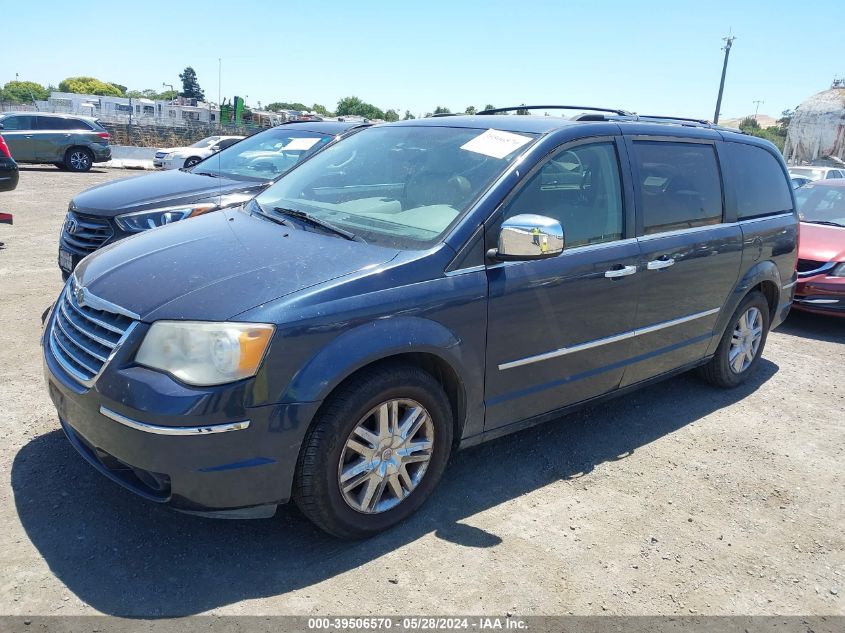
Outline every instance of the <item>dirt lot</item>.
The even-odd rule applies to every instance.
[[[0,195],[0,210],[15,213],[15,226],[0,226],[0,335],[0,470],[0,534],[0,614],[121,614],[139,616],[209,612],[232,614],[506,614],[845,614],[845,322],[795,313],[770,339],[756,379],[734,392],[718,391],[689,376],[673,379],[624,399],[458,454],[433,499],[411,521],[369,542],[341,543],[315,530],[293,507],[281,509],[274,519],[255,522],[220,522],[178,515],[133,497],[92,470],[65,441],[43,383],[39,347],[40,315],[58,293],[62,282],[56,264],[57,238],[69,198],[86,187],[134,173],[101,170],[82,175],[25,166],[17,192]]]

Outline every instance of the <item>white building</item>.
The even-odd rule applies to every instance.
[[[60,92],[52,92],[47,101],[38,102],[39,110],[51,112],[62,112],[96,117],[108,122],[168,125],[178,126],[187,123],[218,123],[219,112],[215,104],[186,99],[179,97],[172,101],[137,98],[90,95]]]

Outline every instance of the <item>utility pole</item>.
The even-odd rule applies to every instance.
[[[755,109],[754,120],[757,121],[758,113],[759,109],[759,105],[765,103],[765,101],[761,100],[756,100],[752,102],[756,105]]]
[[[218,107],[222,106],[222,88],[221,90],[222,82],[222,58],[218,58]]]
[[[725,52],[724,60],[716,106],[713,124],[717,124],[719,119],[722,99],[730,51],[732,44],[736,37],[728,35],[730,36],[723,38],[725,45],[723,49]]]

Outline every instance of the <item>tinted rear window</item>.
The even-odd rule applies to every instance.
[[[714,148],[711,144],[652,141],[638,141],[633,143],[634,159],[639,175],[639,192],[643,217],[643,234],[650,234],[720,223],[722,218],[722,193],[720,176]]]
[[[726,143],[725,147],[729,157],[731,173],[735,191],[738,219],[745,219],[792,210],[793,206],[789,183],[778,160],[770,153],[763,148],[739,143]]]
[[[43,130],[89,130],[92,128],[83,121],[78,119],[58,117],[51,117],[37,116],[38,129]]]

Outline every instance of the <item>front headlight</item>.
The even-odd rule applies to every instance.
[[[838,277],[845,277],[845,262],[841,262],[836,265],[827,276]]]
[[[136,356],[136,361],[142,365],[169,373],[180,380],[191,385],[206,386],[228,383],[253,376],[258,371],[275,328],[268,324],[221,322],[159,321],[154,323],[146,335]]]
[[[122,230],[129,232],[139,232],[165,225],[174,222],[203,214],[219,208],[217,204],[209,203],[177,206],[142,211],[116,216],[115,221]]]

